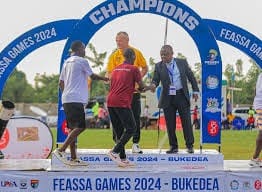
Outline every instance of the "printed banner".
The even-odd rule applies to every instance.
[[[108,172],[82,172],[78,174],[75,172],[26,172],[13,171],[12,174],[0,171],[1,178],[0,179],[0,192],[21,192],[25,191],[36,192],[47,192],[45,191],[59,192],[63,191],[70,192],[75,192],[90,191],[99,192],[127,191],[131,192],[136,191],[164,191],[162,192],[173,191],[185,192],[194,191],[213,191],[222,192],[226,191],[224,186],[225,180],[225,173],[221,171],[209,172],[193,172],[190,175],[186,172],[157,172],[155,175],[150,172],[134,172],[130,171]]]
[[[53,139],[51,131],[48,126],[37,118],[29,117],[12,117],[9,121],[2,137],[0,140],[0,149],[4,154],[6,159],[47,159],[52,151],[53,145]]]

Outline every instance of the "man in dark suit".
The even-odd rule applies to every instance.
[[[178,144],[176,134],[176,113],[178,110],[182,123],[183,131],[185,142],[187,149],[187,153],[194,153],[193,145],[194,143],[194,138],[192,126],[191,122],[190,107],[190,99],[187,81],[191,82],[193,93],[193,97],[196,101],[198,98],[198,94],[199,90],[197,82],[195,77],[186,60],[184,59],[173,58],[173,48],[169,45],[164,45],[160,51],[161,61],[155,65],[154,75],[152,81],[151,87],[151,91],[155,91],[155,88],[159,85],[160,81],[162,85],[162,89],[159,101],[158,107],[163,109],[167,127],[168,138],[169,138],[170,149],[165,152],[168,153],[178,153]]]

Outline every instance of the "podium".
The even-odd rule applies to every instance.
[[[191,154],[187,153],[186,150],[181,149],[177,154],[166,154],[166,150],[154,149],[144,149],[142,154],[133,154],[130,149],[126,149],[127,158],[136,165],[131,169],[140,171],[150,169],[150,171],[156,170],[160,170],[169,171],[170,169],[175,170],[223,170],[224,166],[224,158],[223,154],[219,153],[218,151],[209,149],[200,151],[201,150],[195,150],[195,153]],[[109,149],[78,149],[78,158],[88,163],[89,165],[85,167],[80,167],[79,169],[83,171],[83,169],[90,170],[90,169],[99,167],[105,170],[115,168],[113,169],[117,168],[116,163],[111,160],[107,154],[109,151]],[[63,164],[56,156],[52,154],[52,158],[51,163],[52,170],[64,170],[68,169],[68,166]],[[66,151],[66,157],[70,160],[70,155],[69,151]],[[70,166],[75,168],[78,169],[77,166]]]

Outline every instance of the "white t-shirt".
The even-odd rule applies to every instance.
[[[76,102],[86,104],[88,100],[88,86],[87,79],[89,75],[90,77],[93,73],[92,69],[91,69],[87,60],[81,57],[77,56],[70,56],[65,62],[62,69],[59,80],[65,81],[64,82],[64,89],[62,95],[62,103],[69,103]]]
[[[256,84],[256,93],[253,104],[254,108],[254,109],[258,110],[256,109],[262,109],[262,73],[260,73],[260,75],[258,77]]]

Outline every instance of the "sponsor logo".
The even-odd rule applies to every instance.
[[[256,190],[260,190],[262,187],[262,182],[260,180],[256,180],[254,183],[254,187]]]
[[[206,59],[205,64],[210,65],[216,65],[220,62],[216,60],[218,55],[218,52],[214,49],[210,49],[208,53],[207,60]]]
[[[218,87],[219,81],[217,77],[212,75],[208,76],[208,77],[206,81],[207,88],[212,89],[216,89]]]
[[[218,100],[217,98],[208,98],[207,101],[208,99],[207,103],[207,107],[205,111],[208,112],[215,113],[220,111],[219,107],[218,109],[219,105]]]
[[[230,182],[230,186],[231,190],[238,190],[239,188],[239,182],[237,180],[233,180]]]
[[[246,190],[247,190],[251,189],[251,183],[248,181],[244,181],[243,184],[243,189]]]
[[[31,181],[31,186],[33,189],[37,189],[39,185],[39,180],[34,179],[32,180]]]
[[[4,181],[0,181],[0,186],[3,187],[8,187],[6,188],[11,187],[17,187],[17,185],[15,181],[6,180]]]
[[[27,189],[28,187],[27,180],[20,180],[19,184],[19,188],[22,189]]]
[[[210,120],[208,123],[208,127],[207,125],[208,130],[208,134],[212,136],[214,136],[218,135],[219,131],[219,126],[217,121],[215,120]]]

